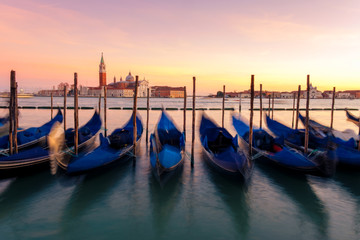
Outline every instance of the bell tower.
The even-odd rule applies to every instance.
[[[102,52],[101,59],[99,67],[99,85],[100,87],[105,86],[106,86],[106,68],[103,57],[103,53]]]

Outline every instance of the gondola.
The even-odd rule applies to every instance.
[[[63,116],[59,108],[57,115],[52,119],[50,121],[39,127],[32,127],[25,130],[22,130],[17,133],[17,136],[18,150],[27,149],[32,147],[36,145],[42,145],[46,143],[46,136],[49,134],[52,127],[56,122],[62,122],[63,118]],[[0,155],[4,155],[4,156],[8,155],[10,151],[9,148],[9,135],[4,135],[6,136],[0,137]]]
[[[301,173],[326,176],[331,176],[335,170],[334,164],[328,157],[326,152],[318,151],[309,154],[305,154],[298,150],[290,147],[284,144],[284,137],[275,138],[263,129],[254,128],[253,133],[253,148],[254,160],[264,163],[275,165]],[[241,117],[233,115],[232,118],[233,126],[240,137],[248,144],[249,142],[249,127]]]
[[[24,173],[28,170],[28,167],[41,167],[43,163],[47,163],[49,159],[48,147],[46,139],[48,134],[50,133],[50,129],[55,125],[61,123],[63,118],[60,109],[58,113],[51,121],[38,128],[30,128],[25,130],[18,133],[18,143],[20,144],[18,148],[18,152],[11,155],[9,155],[9,149],[3,149],[0,153],[0,178],[7,177]],[[3,136],[2,140],[8,139],[8,136]]]
[[[354,124],[358,126],[359,124],[359,118],[355,116],[346,109],[345,111],[346,113],[347,120],[354,123]]]
[[[233,137],[226,129],[219,126],[215,123],[203,112],[201,119],[200,126],[200,138],[204,154],[205,152],[205,158],[209,164],[211,166],[218,171],[225,174],[225,175],[237,177],[245,181],[247,181],[251,175],[253,167],[253,163],[248,154],[248,150],[243,142],[238,143],[238,136]]]
[[[52,173],[56,173],[57,169],[57,166],[59,166],[66,171],[67,168],[70,163],[79,156],[86,154],[90,150],[94,147],[95,140],[98,133],[101,127],[102,122],[99,114],[96,110],[92,117],[86,124],[79,128],[78,133],[78,156],[74,156],[74,129],[70,128],[64,132],[62,126],[58,125],[53,128],[48,138],[50,155],[50,162],[52,169]]]
[[[348,141],[333,136],[336,132],[340,132],[329,128],[316,122],[317,121],[311,120],[309,118],[309,125],[311,130],[317,132],[322,135],[325,135],[336,144],[336,148],[335,152],[337,156],[339,164],[345,166],[351,166],[360,167],[360,152],[357,147],[358,143],[354,138],[350,138]],[[299,115],[300,121],[304,122],[306,118],[301,115]]]
[[[75,174],[80,173],[102,167],[121,159],[122,160],[131,159],[127,156],[134,149],[133,140],[133,114],[126,124],[122,127],[114,130],[109,137],[105,138],[100,132],[100,145],[92,151],[85,155],[78,157],[74,157],[68,164],[66,170],[67,174]],[[143,130],[143,127],[141,119],[137,113],[136,117],[137,135],[137,142],[139,142],[141,138]]]
[[[166,180],[183,166],[184,158],[185,138],[184,133],[181,133],[176,126],[173,120],[167,113],[164,109],[163,109],[159,120],[155,128],[154,132],[150,136],[150,163],[152,171],[160,183],[168,181]]]

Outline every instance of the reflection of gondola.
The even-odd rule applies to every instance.
[[[112,165],[112,168],[104,169],[100,169],[95,172],[91,172],[84,176],[83,181],[79,182],[73,192],[63,212],[63,227],[66,228],[71,227],[72,224],[68,225],[68,219],[72,219],[81,217],[81,215],[85,213],[91,209],[93,205],[101,201],[102,198],[106,198],[110,192],[116,185],[118,183],[132,171],[128,168],[131,161],[127,161],[124,163],[117,163]],[[74,178],[73,176],[69,177],[70,176],[62,176],[70,179]],[[106,175],[102,173],[106,171]]]
[[[247,192],[247,185],[243,182],[235,182],[228,178],[225,178],[217,172],[211,171],[209,169],[210,180],[215,186],[224,203],[228,208],[228,212],[232,219],[234,227],[240,235],[240,239],[246,239],[249,229],[249,210]],[[205,169],[210,167],[206,164],[204,164]],[[204,158],[206,157],[203,153],[202,156]]]
[[[339,182],[350,192],[358,199],[359,204],[360,206],[360,187],[359,183],[360,181],[360,177],[358,173],[358,169],[352,171],[351,169],[344,169],[341,171],[337,172],[336,177],[335,175],[335,180]]]
[[[287,172],[272,168],[266,165],[259,165],[259,167],[262,171],[265,176],[266,176],[284,192],[294,203],[303,214],[311,221],[318,230],[318,232],[320,239],[327,239],[328,218],[328,214],[322,202],[314,192],[309,184],[306,176],[301,174],[288,174]]]
[[[34,175],[23,177],[19,177],[14,180],[0,196],[0,218],[3,218],[14,211],[18,206],[26,205],[28,204],[22,204],[27,201],[32,197],[42,191],[46,188],[51,186],[55,179],[51,176],[49,172],[41,172]]]
[[[153,174],[149,174],[149,187],[151,203],[153,211],[153,225],[156,230],[159,234],[163,233],[167,228],[167,224],[176,206],[181,194],[182,186],[182,177],[183,171],[176,171],[172,176],[172,177],[168,179],[166,185],[159,185]]]

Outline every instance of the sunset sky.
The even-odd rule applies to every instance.
[[[110,0],[104,1],[84,0],[80,1],[72,0],[0,0],[0,43],[1,47],[0,70],[0,90],[8,90],[10,70],[16,70],[19,86],[25,90],[48,89],[64,81],[69,82],[73,81],[73,73],[78,72],[80,85],[98,86],[98,65],[103,51],[107,70],[107,82],[113,81],[113,76],[125,78],[130,69],[133,75],[150,80],[150,85],[186,86],[191,89],[193,76],[197,76],[197,89],[200,94],[212,93],[222,89],[222,85],[226,85],[227,91],[248,89],[250,84],[250,75],[255,74],[256,84],[262,83],[264,89],[275,90],[296,90],[298,84],[305,85],[307,73],[311,75],[311,82],[321,90],[328,90],[335,86],[339,90],[360,89],[360,0],[307,0],[299,1],[277,0],[273,1],[263,0],[246,1],[242,0],[220,1],[208,0],[189,0],[177,1],[169,0],[135,1]]]

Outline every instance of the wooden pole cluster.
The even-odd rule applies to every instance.
[[[273,119],[274,113],[274,91],[272,94],[272,114],[271,119]]]
[[[196,83],[196,79],[197,78],[193,77],[193,95],[192,112],[192,139],[191,156],[191,166],[193,169],[194,165],[194,149],[195,131],[195,97],[196,93],[195,89]]]
[[[263,112],[262,103],[262,84],[260,84],[260,130],[262,127],[262,110]]]
[[[186,86],[184,86],[184,100],[183,115],[183,130],[185,138],[186,138],[186,113],[187,97]]]
[[[242,95],[240,92],[239,99],[239,113],[241,113],[241,105],[242,99]]]
[[[107,137],[107,88],[108,87],[104,86],[104,136]]]
[[[78,128],[79,124],[78,109],[78,99],[77,78],[77,74],[75,71],[74,76],[74,151],[76,156],[78,153]]]
[[[225,85],[223,85],[223,97],[222,101],[223,99],[222,104],[222,128],[224,128],[224,115],[225,101]]]
[[[137,111],[137,102],[138,84],[138,76],[136,76],[135,84],[134,95],[133,112],[133,152],[135,156],[136,150],[137,131],[136,117]],[[134,158],[134,162],[136,159],[137,158]]]
[[[300,100],[301,89],[301,85],[299,85],[298,88],[297,104],[296,110],[295,121],[295,129],[298,129],[299,112]]]
[[[292,128],[294,128],[294,121],[295,115],[294,117],[295,111],[295,106],[296,94],[294,91],[293,96],[293,102],[292,117]]]
[[[310,90],[310,75],[307,75],[307,92],[306,107],[306,111],[305,128],[305,138],[304,149],[304,153],[306,154],[308,150],[309,134],[309,112]]]
[[[149,117],[149,107],[150,109],[149,103],[150,91],[149,93],[150,89],[148,87],[147,89],[147,113],[146,128],[146,145],[148,142],[148,133]]]
[[[53,92],[51,92],[51,119],[53,119]]]
[[[17,99],[17,90],[16,75],[15,71],[12,70],[10,76],[10,92],[9,113],[9,123],[10,121],[9,128],[9,146],[10,154],[16,153],[18,152],[17,139],[18,116]]]
[[[66,131],[66,113],[67,105],[66,107],[67,95],[67,88],[65,84],[64,89],[64,107],[63,109],[64,113],[63,117],[64,127],[64,131]]]
[[[268,95],[269,100],[268,107],[268,115],[270,119],[271,104],[271,94]]]
[[[337,88],[333,87],[332,102],[331,115],[331,119],[330,128],[333,129],[333,123],[334,111],[335,97],[336,89]]]
[[[253,114],[254,96],[254,75],[251,75],[251,92],[250,109],[250,117],[249,134],[249,153],[251,157],[252,155],[252,151],[253,133]]]

